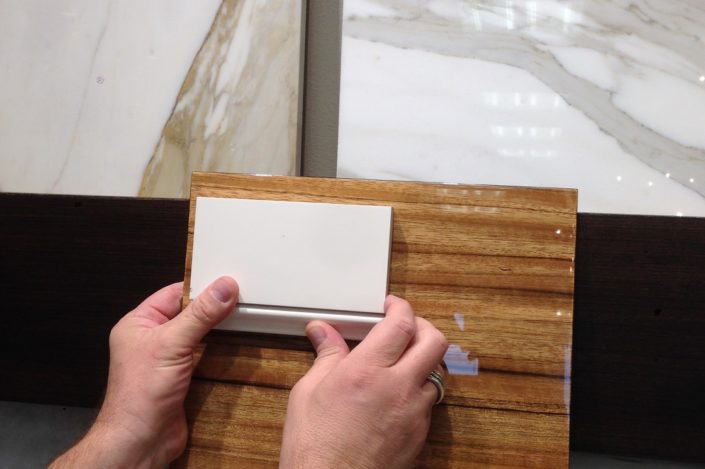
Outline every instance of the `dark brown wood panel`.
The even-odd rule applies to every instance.
[[[107,373],[107,337],[113,324],[149,294],[165,284],[182,280],[188,213],[186,201],[123,198],[0,194],[0,296],[2,300],[0,319],[0,368],[3,376],[0,386],[0,399],[93,406],[100,402]]]
[[[634,453],[659,457],[705,461],[705,219],[689,218],[579,214],[578,225],[573,360],[573,396],[571,414],[571,437],[573,448],[619,453]]]
[[[571,449],[705,461],[705,408],[703,403],[705,371],[705,219],[588,214],[578,214],[571,421]],[[107,371],[107,333],[120,316],[159,286],[182,278],[188,214],[188,201],[15,194],[0,194],[0,290],[3,300],[0,312],[0,399],[67,405],[95,406],[100,400]],[[253,348],[264,344],[256,336],[243,339],[240,362],[246,367]],[[285,347],[293,353],[312,354],[306,341],[291,339]],[[218,347],[231,347],[213,335],[208,340],[213,355]],[[302,370],[292,370],[292,379]],[[229,364],[223,361],[223,374]]]

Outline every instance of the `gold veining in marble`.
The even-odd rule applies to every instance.
[[[300,104],[302,28],[302,4],[300,0],[273,0],[266,2],[251,0],[223,0],[213,25],[197,56],[182,86],[174,108],[144,173],[139,196],[188,197],[191,172],[199,170],[223,172],[240,172],[291,175],[296,174],[300,129]]]

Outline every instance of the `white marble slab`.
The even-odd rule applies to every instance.
[[[294,174],[297,153],[302,5],[300,0],[198,0],[122,0],[0,1],[0,191],[110,195],[187,197],[190,171],[211,169],[237,171],[269,169],[271,173]],[[261,155],[248,149],[265,133],[268,144]],[[228,141],[224,136],[235,135],[237,142]]]
[[[340,177],[356,177],[579,188],[580,211],[613,213],[705,216],[705,121],[699,116],[705,107],[705,5],[695,1],[597,0],[550,1],[494,0],[483,2],[452,0],[345,0],[344,10],[338,167]]]

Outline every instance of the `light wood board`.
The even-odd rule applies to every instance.
[[[458,358],[468,354],[466,367],[450,366],[445,402],[435,408],[427,445],[418,461],[419,467],[485,467],[489,466],[568,467],[571,341],[577,192],[570,190],[307,178],[251,176],[230,174],[193,173],[184,292],[188,293],[195,198],[201,196],[382,205],[393,206],[393,236],[389,292],[409,299],[417,314],[426,318],[445,333]],[[241,464],[248,467],[276,467],[288,391],[313,362],[314,353],[305,339],[262,335],[215,332],[206,338],[186,405],[191,431],[188,448],[176,466],[202,466]],[[459,374],[477,364],[478,375]]]

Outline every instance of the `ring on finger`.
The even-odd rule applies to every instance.
[[[438,371],[434,370],[427,376],[426,380],[432,383],[436,387],[437,393],[437,397],[433,405],[437,405],[443,400],[444,396],[444,383],[442,375]]]

